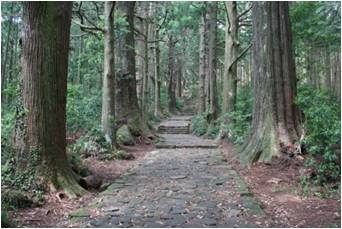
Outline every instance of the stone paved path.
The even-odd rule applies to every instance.
[[[65,225],[80,227],[258,227],[251,218],[265,215],[256,201],[251,195],[245,184],[233,169],[229,167],[220,153],[217,149],[197,148],[180,148],[178,149],[158,149],[150,153],[139,163],[127,173],[119,178],[87,206],[78,210],[72,214],[70,219]],[[178,134],[174,134],[174,141]]]

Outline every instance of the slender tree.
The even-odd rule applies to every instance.
[[[198,104],[198,113],[202,113],[206,111],[206,88],[205,90],[206,84],[207,73],[206,60],[206,36],[207,38],[206,30],[206,26],[207,22],[206,17],[206,9],[203,9],[201,15],[201,19],[199,27],[200,44],[199,45],[199,83]]]
[[[209,5],[208,15],[209,25],[209,36],[208,47],[209,51],[208,62],[209,75],[210,83],[210,115],[211,113],[210,121],[216,119],[218,115],[217,89],[216,80],[217,63],[216,56],[216,48],[217,26],[217,2],[211,2]]]
[[[168,106],[169,110],[171,113],[175,113],[176,111],[176,84],[175,65],[175,46],[176,42],[172,34],[169,36],[168,45],[168,79],[169,77],[168,88],[169,102]]]
[[[255,2],[253,5],[253,25],[254,31],[253,40],[254,44],[253,49],[254,94],[253,117],[251,131],[249,138],[245,143],[240,154],[242,161],[249,163],[256,161],[264,162],[272,160],[272,156],[278,155],[281,149],[286,149],[294,144],[298,141],[300,135],[299,120],[299,113],[294,101],[296,94],[296,81],[295,68],[292,50],[292,35],[287,2]]]
[[[155,38],[156,42],[155,47],[155,99],[154,103],[155,105],[154,114],[156,117],[160,117],[162,114],[161,110],[160,95],[161,86],[160,67],[160,56],[159,33],[160,28],[157,28],[155,32]]]
[[[226,11],[227,15],[226,17],[225,34],[225,56],[224,69],[223,90],[223,94],[222,99],[223,97],[222,108],[222,113],[226,113],[234,111],[235,101],[236,103],[237,79],[237,62],[236,64],[238,45],[239,45],[238,36],[238,25],[237,4],[234,0],[229,2],[225,2]]]
[[[102,109],[102,116],[101,121],[102,131],[108,142],[115,144],[115,138],[116,134],[115,129],[115,83],[114,60],[114,19],[113,15],[115,3],[107,1],[105,4],[105,12],[104,16],[105,20],[104,37],[104,72],[103,76]]]

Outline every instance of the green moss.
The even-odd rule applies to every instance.
[[[121,160],[126,160],[131,158],[131,155],[125,151],[121,150],[119,150],[115,152],[114,155],[115,158]]]
[[[23,192],[16,190],[5,190],[7,191],[3,191],[1,195],[1,201],[3,206],[14,209],[23,208],[29,207],[33,205],[33,201],[28,198]]]
[[[90,215],[90,211],[86,208],[81,208],[72,213],[70,215],[71,218],[76,217],[89,217]]]
[[[128,119],[128,123],[129,129],[131,134],[135,136],[140,136],[142,134],[141,121],[139,115],[135,115],[134,117],[129,120]]]
[[[117,130],[116,137],[117,141],[119,144],[128,145],[135,145],[133,137],[130,131],[130,130],[127,125],[123,125]]]
[[[16,226],[11,222],[10,221],[8,217],[8,214],[6,210],[2,209],[1,212],[1,227],[4,228],[12,228]]]

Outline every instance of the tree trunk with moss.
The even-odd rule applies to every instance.
[[[273,156],[279,155],[281,148],[285,149],[289,146],[293,146],[298,141],[300,133],[299,122],[299,113],[294,101],[296,94],[296,84],[295,67],[292,50],[292,38],[290,21],[288,11],[288,2],[255,2],[253,5],[253,26],[254,30],[253,39],[254,43],[253,50],[254,96],[253,117],[250,136],[245,143],[239,155],[241,160],[248,164],[256,161],[263,162],[267,162],[271,160]]]
[[[134,29],[134,10],[135,2],[118,2],[118,9],[125,19],[127,23],[124,26],[123,31],[125,31],[122,37],[118,41],[118,52],[120,55],[119,65],[120,70],[117,74],[116,79],[117,86],[116,101],[116,114],[118,127],[124,124],[128,125],[130,130],[133,135],[138,136],[148,131],[146,124],[142,119],[140,109],[138,103],[136,87],[135,68]]]
[[[69,42],[72,2],[23,2],[22,62],[23,86],[23,103],[26,113],[24,117],[24,121],[25,125],[21,134],[22,144],[18,145],[19,149],[18,162],[18,172],[23,172],[32,169],[36,171],[37,177],[36,182],[42,184],[51,191],[62,190],[68,195],[72,197],[85,193],[85,191],[78,184],[68,163],[66,152],[66,97]]]
[[[237,63],[236,58],[237,60],[238,40],[238,26],[237,3],[234,1],[230,2],[225,2],[225,4],[227,15],[226,23],[225,28],[225,55],[224,70],[223,89],[223,93],[222,100],[223,98],[222,109],[222,113],[227,113],[231,112],[235,110],[236,97],[237,89]]]
[[[105,14],[104,43],[104,73],[103,78],[102,101],[102,114],[101,123],[102,131],[107,141],[111,143],[114,147],[115,143],[115,88],[115,84],[114,61],[114,16],[113,18],[115,2],[105,2]]]
[[[199,45],[199,83],[198,104],[198,113],[204,113],[206,110],[206,96],[205,92],[206,92],[205,88],[206,84],[206,77],[207,73],[206,64],[206,41],[205,43],[206,36],[205,32],[206,32],[205,28],[206,24],[206,12],[204,11],[201,16],[201,21],[199,27],[200,44]]]

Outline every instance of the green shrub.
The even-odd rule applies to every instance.
[[[218,134],[220,130],[221,124],[220,120],[219,119],[215,121],[210,125],[209,126],[207,132],[208,137],[213,139],[216,138],[216,137]]]
[[[100,125],[101,115],[101,90],[91,91],[88,93],[83,93],[84,90],[81,85],[68,85],[67,100],[67,117],[66,121],[68,133],[69,132],[80,130],[89,130]]]
[[[202,113],[202,114],[197,115],[192,118],[191,123],[191,129],[194,134],[198,136],[204,135],[207,131],[208,125],[206,118],[206,113]]]
[[[321,184],[326,182],[339,180],[340,176],[340,163],[337,159],[336,153],[334,150],[334,145],[340,145],[341,122],[340,117],[340,105],[336,98],[335,98],[326,91],[322,90],[318,90],[306,85],[304,85],[299,87],[296,102],[303,112],[305,136],[303,143],[306,149],[315,158],[312,160],[307,160],[306,165],[315,169],[316,176],[315,181]]]
[[[235,144],[242,145],[248,133],[250,126],[252,118],[252,114],[253,100],[252,91],[250,87],[246,87],[239,91],[238,96],[237,94],[237,99],[234,112],[226,113],[221,116],[219,120],[220,120],[222,131],[227,134],[228,139],[232,141]],[[230,122],[226,122],[227,119]]]
[[[176,108],[179,112],[180,111],[183,109],[184,105],[184,100],[180,98],[176,97]]]

